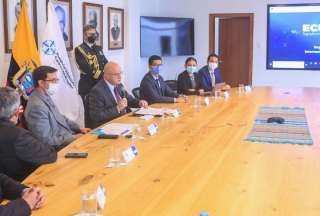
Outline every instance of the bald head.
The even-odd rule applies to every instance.
[[[108,81],[110,84],[115,85],[119,85],[121,82],[121,77],[122,71],[121,73],[121,68],[117,63],[113,62],[109,62],[105,65],[104,70],[104,79]]]

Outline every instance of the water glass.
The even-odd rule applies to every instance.
[[[244,84],[239,84],[238,89],[239,94],[240,93],[244,93],[245,92],[245,88]]]
[[[96,216],[97,214],[98,204],[97,206],[96,192],[83,192],[81,196],[81,216]]]
[[[221,89],[215,89],[214,94],[215,98],[217,99],[221,98],[221,93],[222,95]]]

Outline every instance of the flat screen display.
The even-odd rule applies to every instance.
[[[148,57],[152,55],[169,56],[177,56],[194,55],[194,19],[190,18],[181,18],[159,17],[155,17],[141,16],[140,19],[140,53],[141,57]]]
[[[289,5],[268,5],[268,27],[267,44],[267,69],[271,69],[318,70],[320,69],[320,4],[291,4]]]

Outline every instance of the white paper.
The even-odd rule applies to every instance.
[[[140,118],[147,121],[148,120],[152,119],[153,117],[154,119],[153,115],[144,115],[140,117],[138,118]]]
[[[178,116],[180,116],[180,111],[177,109],[163,109],[163,112],[168,115],[172,115],[172,116],[176,117],[178,113]]]
[[[144,108],[136,109],[137,110],[133,109],[132,108],[132,112],[133,112],[138,115],[153,115],[151,116],[158,115],[163,115],[163,109],[159,108],[155,108],[149,107],[148,108]]]
[[[132,132],[135,127],[137,127],[137,124],[132,124],[114,123],[110,123],[101,128],[104,132],[106,134],[117,135],[121,135],[123,136],[128,134]]]

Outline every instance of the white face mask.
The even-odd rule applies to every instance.
[[[210,70],[214,70],[218,68],[218,63],[214,63],[210,62],[209,64],[209,68]]]
[[[58,87],[59,87],[57,83],[51,83],[50,82],[49,87],[47,90],[48,95],[52,96],[53,95],[57,93],[58,89]]]

